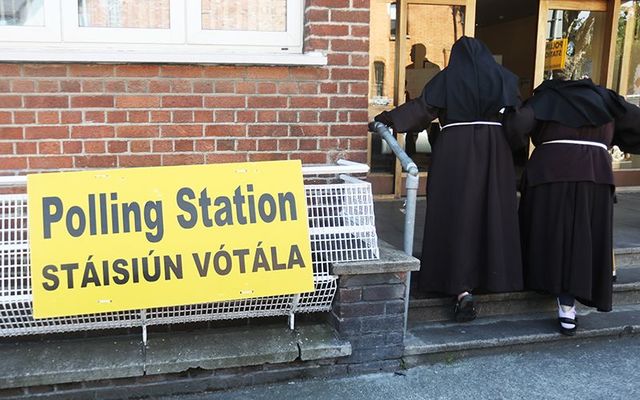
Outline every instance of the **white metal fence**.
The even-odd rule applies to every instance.
[[[32,318],[32,298],[27,227],[27,194],[0,194],[0,337],[58,332],[127,327],[143,327],[162,324],[268,316],[289,315],[291,325],[294,313],[329,311],[337,286],[337,277],[331,274],[330,264],[340,261],[372,260],[379,257],[375,227],[372,192],[370,184],[346,175],[340,175],[341,182],[326,184],[305,184],[313,263],[315,288],[313,292],[209,303],[43,319]],[[304,177],[368,171],[367,165],[343,162],[337,166],[303,167]],[[26,177],[0,177],[0,186],[26,185]]]

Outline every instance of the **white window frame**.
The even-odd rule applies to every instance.
[[[184,0],[170,0],[170,24],[169,28],[121,28],[99,27],[83,27],[79,25],[79,8],[77,0],[63,0],[61,11],[63,24],[62,25],[63,42],[88,43],[160,43],[164,44],[173,43],[185,43],[185,15]]]
[[[303,53],[304,0],[287,0],[287,32],[215,31],[201,29],[201,2],[197,0],[170,0],[171,24],[169,29],[79,27],[77,0],[44,0],[46,27],[10,26],[0,26],[0,61],[49,62],[105,62],[232,64],[253,65],[257,64],[280,65],[327,65],[327,56],[319,52]]]
[[[303,14],[303,0],[288,0],[286,14],[286,31],[280,32],[221,30],[208,30],[202,29],[202,4],[201,0],[187,1],[187,19],[189,23],[187,29],[187,39],[189,43],[208,44],[225,44],[230,46],[250,48],[269,48],[275,51],[280,51],[296,53],[302,52]]]
[[[59,10],[61,0],[43,0],[44,13],[45,21],[44,26],[28,26],[8,25],[0,26],[0,37],[5,38],[9,38],[13,41],[18,42],[41,41],[61,41],[61,23]]]

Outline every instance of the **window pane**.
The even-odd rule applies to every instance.
[[[165,29],[170,28],[170,0],[78,0],[78,10],[79,26],[84,27],[123,28],[142,28]]]
[[[38,26],[44,26],[45,19],[44,14],[44,0],[0,0],[0,25]]]
[[[287,28],[286,22],[287,16],[287,0],[238,0],[234,1],[222,0],[201,0],[202,29],[210,30],[248,31],[271,32],[285,32]]]
[[[601,12],[570,10],[549,10],[549,23],[547,27],[547,49],[545,59],[545,79],[559,78],[572,79],[579,79],[586,76],[591,78],[594,82],[599,83],[601,72],[604,49],[604,42],[606,27],[606,12]]]
[[[399,61],[395,58],[395,33],[393,29],[395,22],[395,15],[389,15],[391,9],[395,10],[395,2],[372,2],[371,6],[370,61],[371,66],[368,114],[370,120],[379,113],[420,95],[427,82],[448,64],[451,47],[455,41],[465,34],[465,17],[466,7],[462,6],[418,4],[409,3],[407,7],[407,23],[406,52]],[[405,150],[422,171],[427,171],[431,158],[431,148],[428,136],[438,132],[438,125],[433,123],[426,131],[405,133]],[[370,163],[372,172],[394,174],[395,170],[395,157],[388,146],[376,135],[372,135],[370,151],[371,156]],[[396,68],[403,68],[405,72],[405,89],[398,99],[394,99],[395,86],[394,77]]]
[[[626,1],[622,3],[618,24],[616,47],[616,54],[614,70],[614,86],[621,95],[625,96],[626,100],[640,106],[640,1],[636,0],[634,1]],[[640,156],[621,153],[615,149],[612,153],[614,169],[640,169]]]
[[[419,97],[423,88],[438,72],[447,66],[452,46],[456,40],[465,35],[465,17],[466,7],[460,6],[409,4],[408,9],[407,48],[408,52],[402,61],[405,68],[405,101]],[[405,150],[417,165],[420,171],[427,171],[431,161],[431,150],[430,139],[439,133],[439,124],[434,122],[429,128],[421,132],[407,132],[405,138]]]
[[[617,84],[617,88],[620,94],[627,97],[627,99],[637,104],[640,104],[640,22],[638,17],[640,16],[640,1],[629,1],[622,4],[620,17],[618,25],[614,79]]]

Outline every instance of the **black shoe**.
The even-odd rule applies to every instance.
[[[560,333],[567,336],[573,336],[576,334],[577,326],[577,318],[573,319],[565,317],[559,317],[558,319],[559,321],[559,325]],[[570,325],[573,325],[573,328],[567,328],[563,326],[562,327],[562,323]]]
[[[456,322],[468,322],[474,320],[476,317],[476,309],[475,309],[473,296],[471,294],[467,294],[457,301],[454,310],[455,318]]]

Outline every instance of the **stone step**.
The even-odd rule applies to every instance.
[[[183,373],[193,368],[208,370],[239,368],[261,365],[344,357],[351,354],[351,343],[338,338],[331,327],[324,323],[298,324],[294,332],[284,324],[272,325],[263,325],[258,329],[246,327],[235,327],[164,333],[150,333],[146,347],[138,335],[118,336],[100,336],[78,339],[34,340],[27,342],[21,340],[0,342],[0,359],[2,363],[0,370],[0,398],[4,398],[2,389],[33,386],[68,384],[86,381],[123,378],[136,378],[162,374]],[[153,396],[147,386],[140,385],[140,393],[127,393],[134,397]],[[87,392],[80,394],[78,398],[95,398]]]
[[[555,299],[551,296],[528,291],[516,292],[493,294],[480,294],[474,295],[479,316],[484,317],[545,312],[553,311],[556,307]],[[453,299],[449,297],[437,297],[439,298],[410,299],[408,320],[413,323],[420,323],[451,320],[453,316]],[[613,301],[615,306],[634,304],[640,304],[640,265],[622,267],[618,272],[617,280],[614,286]]]
[[[614,250],[615,260],[616,264],[616,268],[624,268],[629,266],[633,266],[640,265],[640,247],[631,247],[629,248],[618,248]]]
[[[451,322],[441,323],[434,322],[418,324],[412,323],[407,332],[403,360],[407,367],[430,362],[450,361],[473,354],[496,353],[502,351],[513,351],[514,347],[558,344],[589,339],[640,333],[640,305],[628,305],[614,308],[614,312],[600,313],[592,310],[579,312],[579,329],[574,337],[563,336],[558,332],[556,311],[547,313],[483,318],[467,323],[460,324]]]

